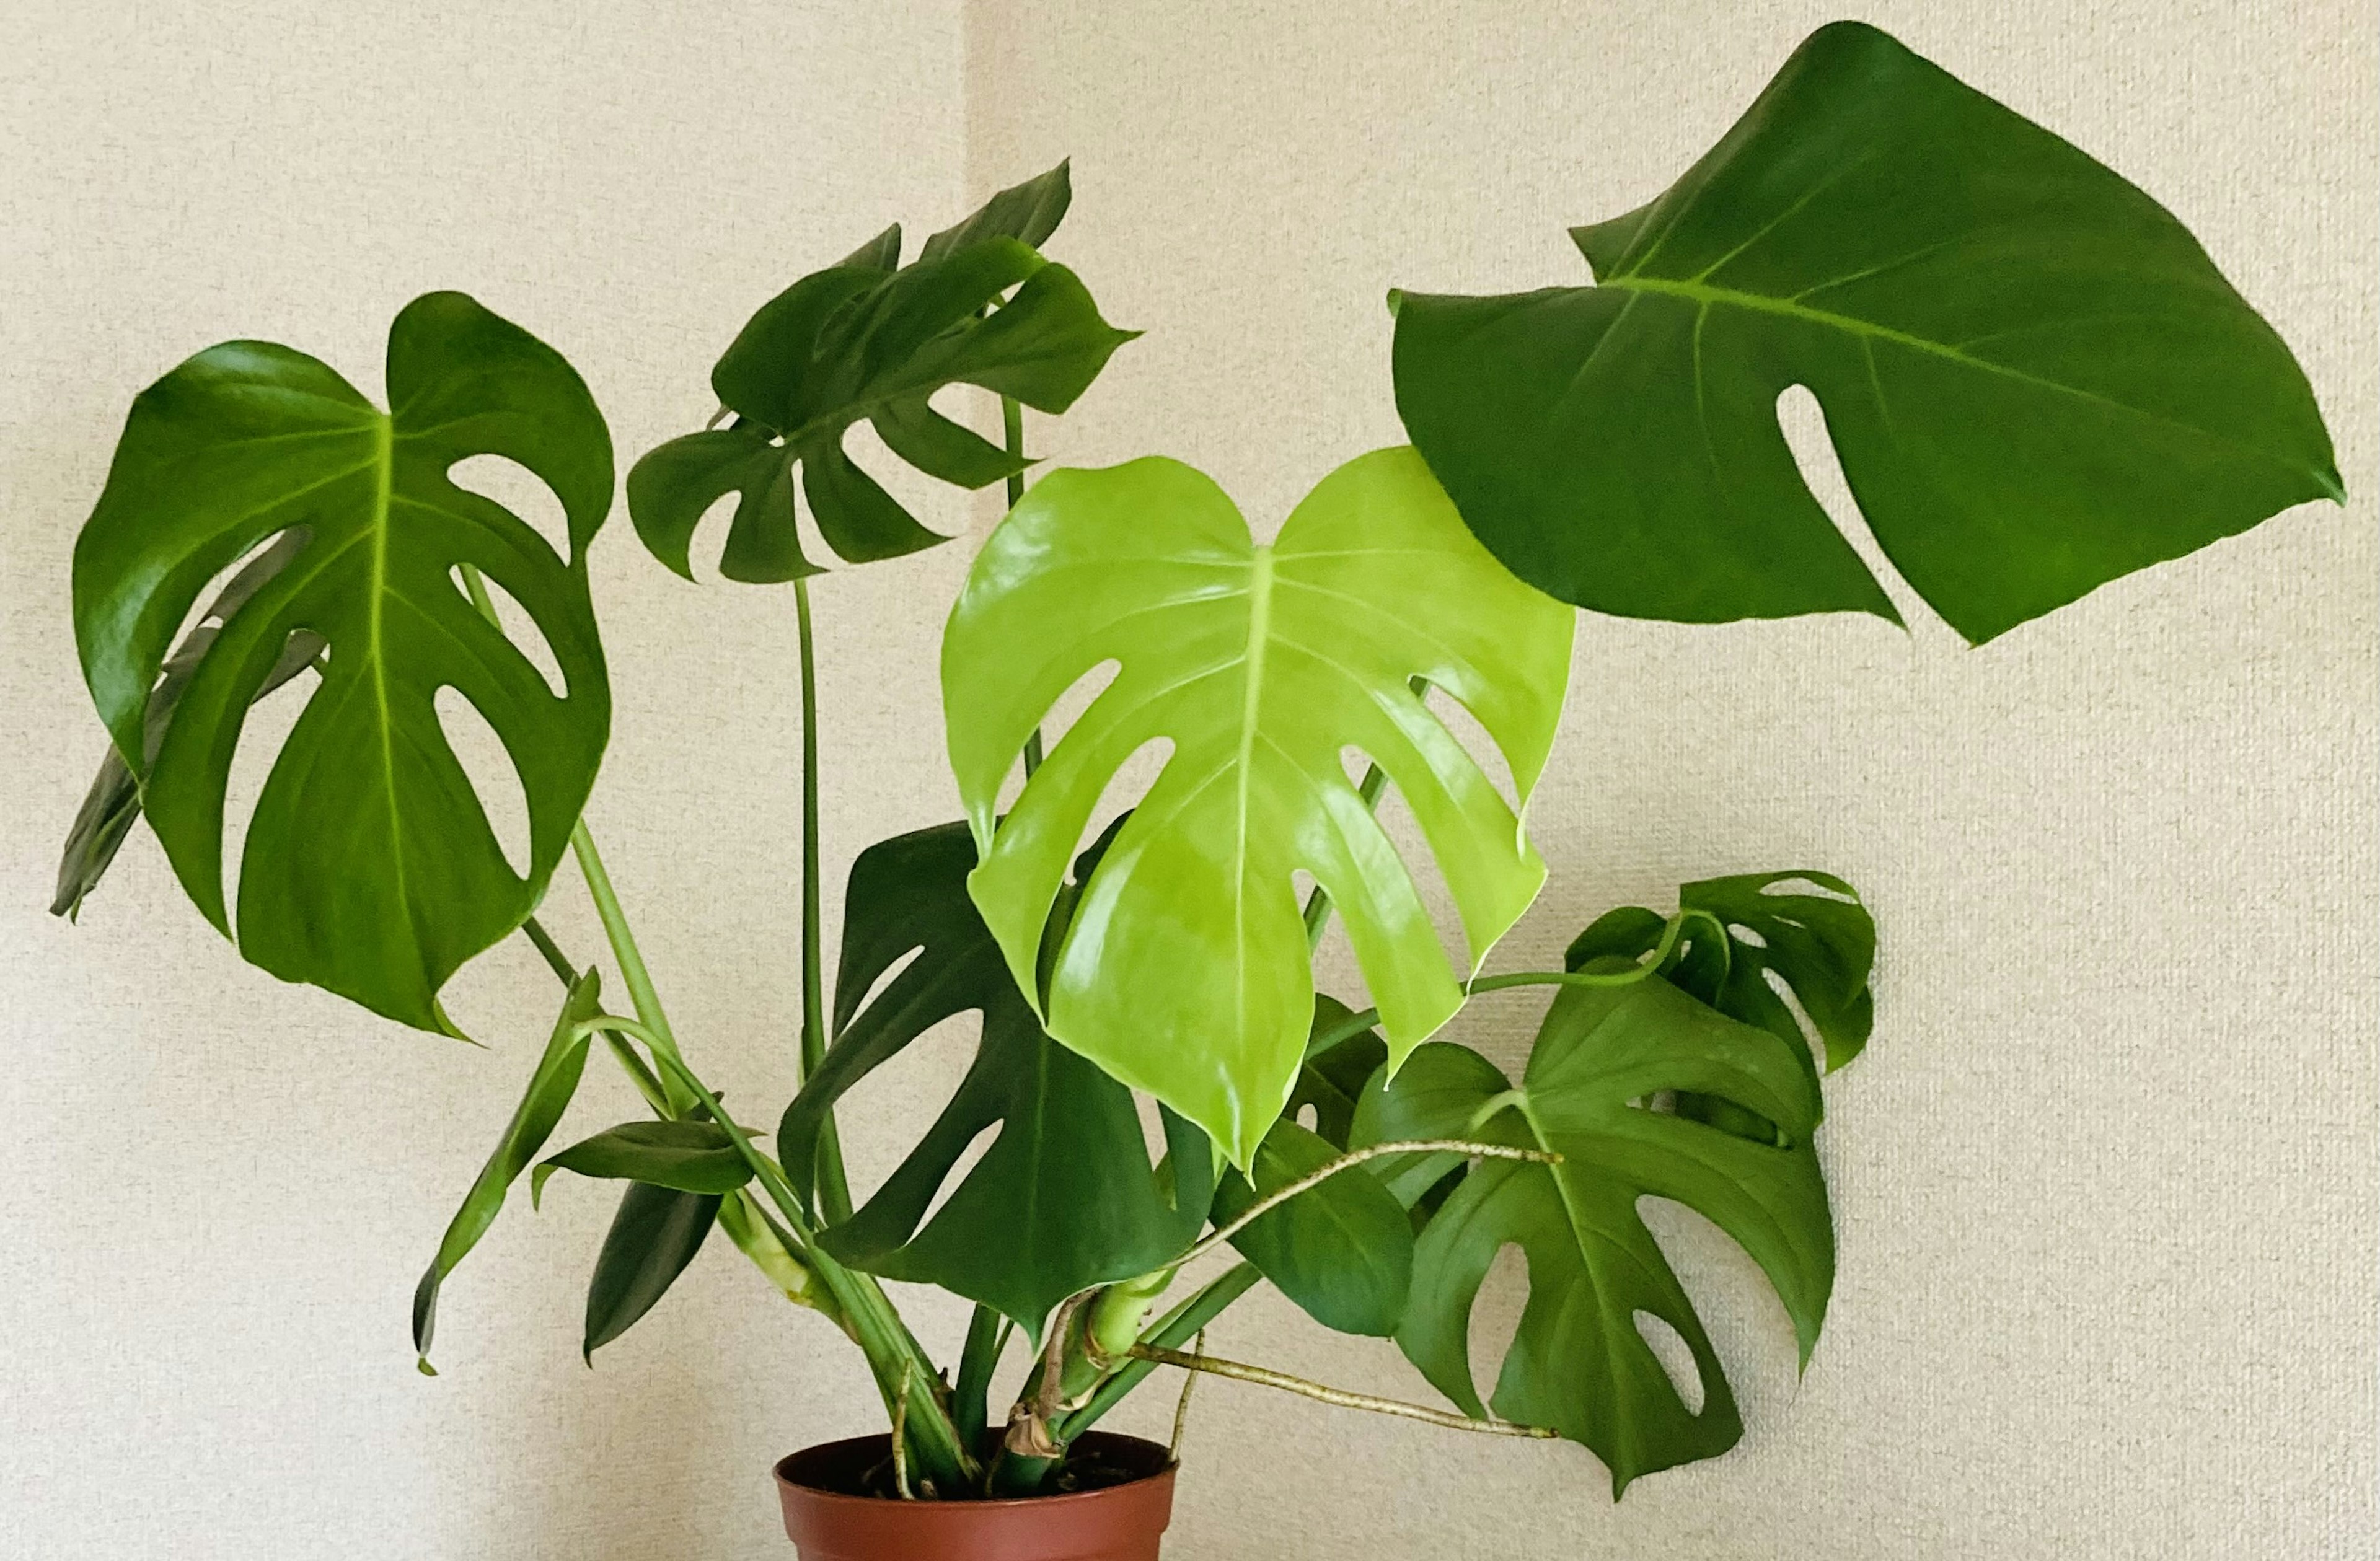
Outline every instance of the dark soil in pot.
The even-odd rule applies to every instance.
[[[890,1440],[882,1434],[822,1445],[794,1454],[775,1466],[787,1531],[807,1561],[1156,1561],[1171,1511],[1174,1470],[1165,1447],[1138,1438],[1092,1432],[1076,1440],[1052,1494],[1014,1500],[900,1500],[890,1493]]]

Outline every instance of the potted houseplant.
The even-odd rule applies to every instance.
[[[1123,343],[1077,276],[1042,255],[1071,199],[1064,166],[1006,191],[906,259],[897,227],[762,306],[712,370],[722,417],[641,457],[625,482],[631,521],[659,562],[688,574],[697,523],[733,495],[721,573],[789,589],[800,628],[805,727],[803,1086],[773,1122],[724,1104],[681,1045],[584,821],[611,713],[586,555],[614,499],[611,440],[589,390],[554,350],[459,294],[417,299],[391,328],[384,412],[317,359],[253,341],[211,347],[140,394],[75,558],[75,622],[85,675],[114,744],[69,838],[55,908],[73,912],[144,815],[191,896],[252,962],[421,1029],[455,1034],[437,994],[466,960],[518,930],[553,967],[561,1010],[507,1126],[419,1286],[412,1329],[426,1371],[440,1288],[527,1174],[533,1197],[559,1171],[625,1184],[589,1291],[589,1355],[647,1314],[716,1227],[781,1290],[863,1349],[889,1430],[793,1456],[778,1469],[789,1528],[809,1555],[1155,1555],[1170,1497],[1171,1450],[1093,1429],[1159,1366],[1225,1374],[1458,1428],[1581,1443],[1614,1482],[1725,1451],[1742,1433],[1725,1371],[1635,1204],[1660,1194],[1702,1211],[1758,1262],[1809,1354],[1832,1287],[1834,1236],[1815,1150],[1823,1078],[1866,1043],[1875,928],[1849,884],[1808,869],[1685,884],[1673,913],[1623,906],[1582,929],[1561,971],[1481,973],[1547,875],[1522,826],[1565,698],[1572,609],[1690,622],[1892,607],[1802,484],[1775,419],[1782,389],[1814,390],[1876,538],[1909,584],[1970,640],[1983,642],[2120,575],[2340,490],[2325,431],[2298,365],[2172,217],[2118,175],[1866,27],[1840,23],[1812,36],[1720,144],[1645,208],[1574,232],[1595,281],[1502,297],[1393,297],[1396,398],[1413,445],[1358,455],[1321,481],[1264,546],[1211,480],[1162,457],[1026,481],[1023,407],[1063,414]],[[1010,509],[979,554],[943,635],[944,721],[966,815],[872,845],[851,868],[832,1005],[824,974],[808,512],[824,548],[853,567],[940,542],[844,453],[860,420],[908,466],[965,489],[1007,483]],[[1204,1355],[1204,1325],[1257,1282],[1272,1282],[1325,1326],[1391,1337],[1453,1407],[1402,1404]],[[891,1178],[855,1199],[834,1129],[844,1092],[943,1018],[981,1016],[975,1065]],[[225,787],[248,708],[293,682],[308,692],[242,844],[236,918],[223,881]],[[509,864],[439,720],[451,688],[503,739],[528,805],[526,870]],[[1553,994],[1521,1079],[1435,1035],[1472,997],[1526,986]],[[1472,1380],[1464,1325],[1491,1258],[1522,1246],[1532,1295],[1492,1394]],[[650,1116],[546,1151],[598,1047],[634,1081]],[[567,549],[448,474],[487,454],[519,462],[562,502]],[[566,853],[600,913],[618,992],[534,915]],[[883,1278],[937,1283],[976,1307],[947,1370],[890,1303]],[[1311,949],[1341,926],[1369,989],[1361,1012],[1312,990]],[[997,443],[930,404],[959,382],[1003,398]],[[1460,704],[1511,777],[1501,788],[1439,715]],[[1108,797],[1120,768],[1155,744],[1163,766],[1122,811]],[[1425,858],[1444,880],[1457,956],[1415,883]],[[1392,786],[1412,819],[1401,836],[1374,813]],[[1029,1357],[1011,1384],[992,1380],[1013,1337]]]

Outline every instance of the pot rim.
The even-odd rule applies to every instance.
[[[1172,1479],[1182,1466],[1161,1444],[1124,1434],[1092,1431],[1077,1440],[1099,1439],[1157,1450],[1165,1459],[1158,1469],[1127,1481],[1089,1490],[1023,1496],[970,1498],[960,1500],[910,1501],[900,1498],[853,1494],[812,1485],[791,1476],[787,1468],[798,1459],[837,1449],[866,1445],[890,1445],[890,1434],[880,1433],[814,1444],[780,1458],[771,1470],[780,1486],[800,1493],[806,1502],[839,1507],[887,1509],[1010,1510],[1025,1507],[1049,1508],[1053,1506],[1110,1498],[1156,1482]]]

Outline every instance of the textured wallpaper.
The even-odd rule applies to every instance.
[[[1710,3],[786,4],[679,6],[18,5],[0,12],[0,734],[12,766],[0,891],[0,1555],[55,1557],[710,1558],[783,1555],[766,1466],[799,1444],[874,1428],[857,1356],[718,1247],[589,1372],[577,1355],[585,1281],[612,1200],[569,1179],[508,1210],[442,1301],[437,1380],[415,1374],[405,1325],[413,1282],[505,1118],[552,1018],[552,980],[517,939],[460,976],[449,1005],[484,1050],[418,1035],[240,965],[138,838],[75,928],[43,915],[56,847],[102,745],[71,656],[67,563],[132,393],[193,349],[232,335],[289,341],[377,393],[387,319],[419,291],[458,285],[554,343],[587,374],[625,456],[710,416],[709,363],[759,301],[895,219],[937,227],[977,195],[1072,154],[1077,201],[1054,248],[1140,339],[1035,452],[1079,465],[1164,452],[1211,471],[1264,532],[1331,466],[1399,437],[1387,371],[1389,286],[1488,292],[1581,279],[1565,228],[1637,206],[1719,135],[1826,8]],[[2172,208],[2301,354],[2338,442],[2350,505],[2308,507],[1972,651],[1894,581],[1909,631],[1851,617],[1697,629],[1582,617],[1570,715],[1532,816],[1553,880],[1499,958],[1542,965],[1595,914],[1719,872],[1819,866],[1857,882],[1881,924],[1875,1041],[1830,1086],[1822,1140],[1841,1240],[1830,1323],[1806,1375],[1750,1263],[1692,1216],[1661,1224],[1735,1379],[1749,1431],[1726,1458],[1642,1481],[1621,1505],[1583,1450],[1441,1432],[1211,1382],[1193,1404],[1171,1556],[1201,1558],[2353,1557],[2379,1546],[2379,955],[2380,562],[2373,495],[2380,490],[2380,91],[2371,5],[1911,2],[1857,13],[2110,163]],[[668,576],[616,520],[594,555],[618,710],[591,817],[688,1049],[735,1101],[780,1102],[793,1076],[799,717],[788,596]],[[955,816],[935,710],[935,641],[965,543],[821,585],[829,874],[880,835]],[[1427,1394],[1390,1344],[1332,1337],[1262,1291],[1216,1325],[1211,1349],[1376,1393]],[[949,1033],[865,1083],[846,1114],[863,1181],[898,1158],[905,1093],[954,1082],[968,1037]],[[1875,558],[1805,395],[1782,407],[1796,451],[1855,545]],[[1455,1033],[1516,1065],[1543,999],[1483,997]],[[980,532],[991,512],[946,490],[903,487],[932,525]],[[1475,1319],[1482,1350],[1518,1316],[1524,1277],[1500,1273]],[[582,959],[601,941],[565,871],[549,919]],[[611,1079],[590,1086],[565,1133],[634,1114]],[[1119,1420],[1161,1436],[1172,1402],[1163,1382]],[[929,1304],[919,1327],[948,1351],[960,1313]],[[268,720],[235,789],[253,798]]]

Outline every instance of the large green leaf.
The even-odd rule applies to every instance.
[[[1052,414],[1067,409],[1133,333],[1109,327],[1078,277],[1032,248],[1062,217],[1067,193],[1064,165],[1002,195],[958,226],[936,235],[917,261],[900,268],[897,226],[837,265],[805,277],[755,313],[714,369],[711,385],[736,422],[665,442],[636,463],[627,488],[631,516],[648,546],[668,567],[689,576],[691,535],[710,506],[730,491],[740,494],[721,562],[728,579],[777,583],[818,572],[802,550],[795,518],[794,468],[820,534],[840,558],[856,563],[898,556],[946,539],[920,524],[843,451],[847,430],[867,420],[900,459],[932,478],[978,489],[1021,470],[1026,462],[934,410],[929,397],[950,384],[973,383]]]
[[[1864,24],[1838,22],[1809,38],[1725,139],[1656,201],[1574,233],[1598,284],[1494,297],[1402,296],[1393,352],[1398,401],[1407,430],[1482,540],[1518,575],[1564,599],[1608,613],[1700,622],[1853,609],[1894,617],[1886,596],[1802,483],[1776,417],[1779,393],[1797,383],[1815,391],[1862,512],[1900,574],[1971,641],[1984,641],[2134,569],[2187,553],[2302,501],[2342,496],[2329,441],[2303,374],[2274,331],[2233,291],[2180,222],[2119,175]]]
[[[1485,1414],[1470,1371],[1467,1325],[1477,1290],[1499,1250],[1517,1242],[1528,1261],[1529,1298],[1491,1399],[1507,1420],[1550,1426],[1593,1450],[1611,1470],[1616,1495],[1637,1475],[1723,1452],[1739,1439],[1742,1426],[1728,1380],[1694,1307],[1636,1206],[1646,1194],[1676,1200],[1713,1220],[1762,1266],[1793,1322],[1805,1361],[1819,1332],[1832,1282],[1835,1249],[1825,1189],[1812,1141],[1816,1095],[1793,1050],[1773,1035],[1730,1020],[1657,977],[1627,986],[1564,989],[1551,1006],[1518,1090],[1476,1053],[1441,1042],[1420,1048],[1393,1079],[1368,1088],[1356,1122],[1359,1143],[1458,1134],[1552,1150],[1564,1157],[1557,1165],[1487,1160],[1475,1165],[1422,1232],[1399,1344],[1432,1383],[1471,1415]],[[1652,1107],[1657,1096],[1676,1090],[1718,1097],[1775,1125],[1771,1142],[1755,1142]],[[1703,1389],[1700,1410],[1690,1410],[1641,1328],[1639,1313],[1665,1322],[1689,1347]]]
[[[951,823],[872,845],[854,865],[846,894],[844,947],[837,980],[836,1039],[779,1127],[779,1156],[806,1193],[821,1127],[833,1103],[855,1083],[942,1020],[971,1010],[980,1014],[981,1036],[974,1066],[910,1155],[852,1218],[821,1233],[821,1245],[842,1261],[883,1277],[930,1283],[995,1308],[1034,1332],[1054,1304],[1078,1289],[1143,1273],[1190,1244],[1211,1202],[1212,1155],[1203,1136],[1177,1116],[1166,1115],[1169,1157],[1161,1174],[1151,1168],[1130,1091],[1045,1035],[965,888],[976,848],[966,826]],[[934,1199],[973,1142],[988,1130],[999,1136],[928,1219]],[[914,951],[915,957],[861,1008],[871,986]]]
[[[582,1352],[591,1364],[591,1351],[618,1337],[650,1310],[697,1255],[718,1217],[722,1197],[630,1181],[599,1254],[587,1300]]]
[[[140,781],[122,753],[110,744],[71,828],[62,853],[51,913],[73,918],[107,870],[140,813]],[[228,581],[165,661],[144,714],[143,766],[154,763],[174,710],[197,667],[231,615],[303,548],[305,537],[287,532],[248,563]],[[254,697],[261,700],[313,665],[325,647],[321,637],[307,630],[291,635],[279,660],[258,685]]]
[[[1441,946],[1411,876],[1342,763],[1351,746],[1380,765],[1418,821],[1459,911],[1474,965],[1531,902],[1546,871],[1506,798],[1406,682],[1416,674],[1465,706],[1501,752],[1524,804],[1551,744],[1568,672],[1572,614],[1512,577],[1473,539],[1416,454],[1402,446],[1360,456],[1329,476],[1292,513],[1274,545],[1255,546],[1240,513],[1212,481],[1182,463],[1152,457],[1101,470],[1060,470],[1037,484],[988,539],[946,628],[941,671],[950,755],[983,858],[968,883],[1021,986],[1032,986],[1043,928],[1073,852],[1120,766],[1146,744],[1170,741],[1172,755],[1089,882],[1049,979],[1048,1029],[1058,1040],[1197,1122],[1245,1168],[1291,1094],[1314,1012],[1309,951],[1292,875],[1304,868],[1332,899],[1380,1012],[1392,1058],[1402,1058],[1461,1006],[1463,979]],[[1054,747],[995,830],[996,798],[1025,742],[1069,686],[1111,660],[1122,670]]]
[[[437,1301],[443,1282],[495,1221],[511,1186],[535,1157],[568,1106],[579,1083],[591,1037],[576,1028],[599,1011],[600,982],[591,969],[572,985],[547,1046],[496,1148],[471,1186],[416,1289],[412,1316],[413,1340],[423,1373],[433,1375],[427,1358],[434,1330]]]
[[[1341,1171],[1250,1223],[1231,1240],[1233,1246],[1298,1305],[1324,1325],[1350,1334],[1385,1336],[1395,1332],[1404,1309],[1413,1268],[1415,1236],[1403,1204],[1362,1166]],[[1213,1216],[1219,1225],[1241,1215],[1254,1201],[1324,1167],[1341,1152],[1332,1143],[1291,1120],[1276,1121],[1257,1154],[1253,1183],[1228,1168],[1217,1192]]]
[[[418,1027],[445,1029],[436,992],[458,965],[518,926],[538,902],[592,782],[609,727],[609,694],[584,559],[611,502],[610,437],[584,384],[557,353],[458,293],[417,298],[393,322],[385,377],[395,411],[385,415],[322,362],[280,345],[241,341],[209,348],[168,374],[136,399],[104,490],[75,550],[75,620],[86,679],[120,753],[142,757],[142,802],[182,883],[210,918],[228,931],[222,871],[226,780],[249,704],[305,635],[328,642],[328,665],[266,779],[241,853],[237,941],[248,959],[284,978],[311,982]],[[169,642],[210,580],[268,538],[296,533],[303,546],[225,622],[188,678],[153,760],[146,758],[146,721]],[[433,699],[446,686],[467,697],[503,741],[526,794],[531,833],[528,875],[515,874],[441,728]],[[573,556],[563,561],[527,522],[449,480],[449,467],[480,454],[509,457],[548,483],[566,513]],[[530,659],[468,601],[452,572],[468,564],[509,592],[542,633],[568,687],[556,697]]]

